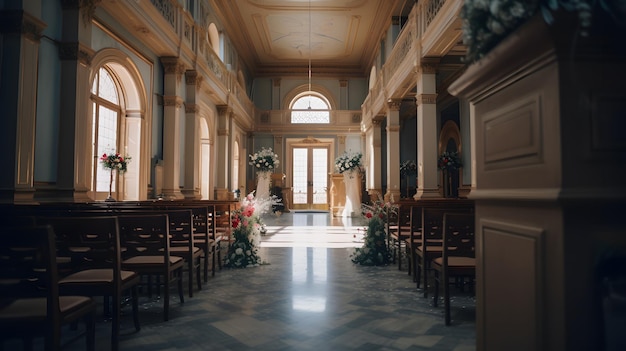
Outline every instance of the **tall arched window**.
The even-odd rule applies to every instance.
[[[109,192],[110,172],[102,168],[98,158],[105,153],[118,152],[123,153],[119,149],[118,139],[121,110],[118,90],[111,72],[104,67],[100,68],[93,81],[91,92],[92,96],[93,112],[93,126],[92,130],[93,150],[94,157],[92,179],[93,179],[92,190],[95,199],[104,199]],[[114,176],[112,189],[117,189],[116,178]]]
[[[327,99],[322,95],[315,92],[310,91],[299,94],[295,97],[290,108],[292,110],[291,115],[291,124],[304,124],[311,123],[326,124],[330,123],[330,105]]]

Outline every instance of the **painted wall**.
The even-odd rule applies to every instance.
[[[60,103],[60,81],[61,65],[57,47],[53,40],[61,40],[61,9],[60,2],[54,1],[42,1],[42,19],[47,25],[43,32],[44,37],[41,39],[39,48],[37,105],[35,151],[34,181],[52,183],[56,181],[57,173],[58,132]]]
[[[252,88],[252,101],[258,109],[263,110],[271,110],[272,108],[273,95],[272,84],[272,78],[258,78],[253,81]]]
[[[367,96],[368,92],[368,78],[353,78],[349,80],[348,87],[348,109],[353,110],[361,110],[361,106]]]

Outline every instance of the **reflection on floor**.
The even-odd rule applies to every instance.
[[[452,326],[444,326],[443,307],[432,307],[432,300],[423,298],[406,272],[397,270],[397,266],[375,267],[357,266],[350,261],[350,256],[362,235],[363,220],[353,218],[332,218],[326,213],[302,213],[298,212],[264,217],[268,229],[259,252],[265,264],[258,267],[242,269],[222,269],[192,298],[186,298],[184,304],[179,303],[175,293],[172,298],[170,321],[162,322],[162,304],[159,300],[144,298],[141,307],[141,332],[133,333],[130,310],[125,310],[121,350],[456,350],[475,350],[475,299],[467,293],[453,292]],[[110,324],[100,321],[97,328],[98,350],[109,349]],[[83,338],[66,345],[67,350],[83,350]],[[64,328],[66,339],[72,332]]]

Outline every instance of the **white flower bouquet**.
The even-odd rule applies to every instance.
[[[256,171],[265,172],[269,171],[273,171],[279,164],[278,155],[273,152],[271,148],[262,148],[261,150],[249,156],[250,160],[249,164],[253,166]]]
[[[343,173],[349,171],[356,170],[360,170],[362,165],[361,162],[362,156],[361,152],[353,153],[344,152],[344,153],[335,159],[335,168],[338,173]]]

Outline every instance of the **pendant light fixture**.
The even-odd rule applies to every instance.
[[[309,24],[308,39],[308,81],[309,101],[308,102],[309,104],[308,109],[311,110],[311,81],[312,77],[311,58],[312,51],[311,44],[312,29],[311,12],[311,0],[309,0],[308,5],[308,14],[309,19],[308,24]]]

